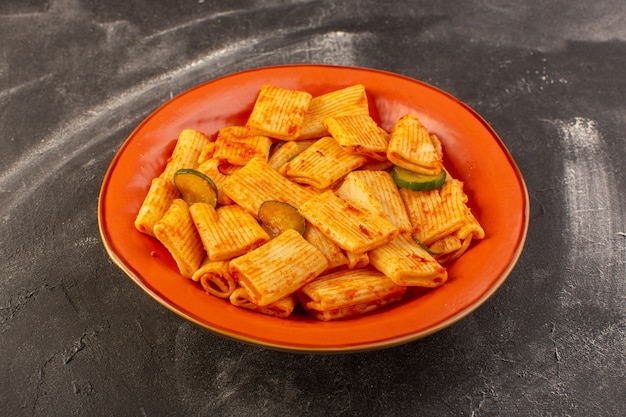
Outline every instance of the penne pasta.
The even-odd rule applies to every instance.
[[[291,228],[284,232],[264,245],[246,254],[231,260],[229,267],[231,273],[247,291],[252,301],[259,306],[266,306],[294,292],[303,285],[313,280],[327,268],[328,262],[322,253],[314,246],[308,242],[296,231]]]
[[[188,204],[181,199],[176,198],[172,203],[165,214],[161,219],[154,227],[154,233],[156,238],[168,249],[177,265],[180,272],[183,277],[191,279],[194,273],[199,267],[206,255],[205,251],[190,214]]]

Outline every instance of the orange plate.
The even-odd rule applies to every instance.
[[[292,351],[319,352],[354,351],[393,346],[420,338],[447,327],[470,313],[491,296],[508,276],[521,253],[528,229],[529,205],[527,190],[519,170],[504,144],[486,122],[468,106],[443,91],[405,76],[370,69],[320,65],[289,65],[248,70],[207,82],[185,92],[159,107],[141,123],[124,143],[112,162],[102,184],[99,202],[99,228],[104,245],[111,258],[130,278],[159,303],[188,320],[219,334],[253,344]],[[181,129],[192,128],[213,136],[222,126],[244,124],[262,84],[271,84],[290,89],[306,90],[315,96],[358,83],[365,84],[373,115],[387,131],[404,113],[413,112],[429,130],[439,136],[444,146],[445,162],[452,175],[464,182],[472,209],[486,231],[486,238],[478,242],[449,268],[449,280],[443,286],[431,291],[410,291],[404,301],[392,307],[360,317],[334,322],[320,322],[300,312],[288,319],[274,318],[232,306],[226,301],[207,295],[199,285],[180,276],[170,255],[159,242],[136,231],[132,224],[153,177],[160,175]]]

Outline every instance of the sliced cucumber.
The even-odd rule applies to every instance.
[[[194,169],[180,169],[174,174],[173,181],[175,186],[180,193],[183,200],[190,204],[199,203],[206,203],[215,207],[217,204],[217,187],[213,181],[208,176],[201,172]]]
[[[416,191],[424,191],[437,189],[443,186],[446,178],[446,172],[443,168],[438,175],[426,175],[407,170],[407,169],[394,165],[392,172],[393,179],[399,187],[406,188]]]
[[[289,229],[293,229],[303,234],[306,227],[306,221],[298,211],[296,207],[284,202],[275,200],[268,200],[261,204],[258,211],[258,216],[261,226],[272,238],[277,236]]]

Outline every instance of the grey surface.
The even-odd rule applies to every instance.
[[[199,415],[224,416],[623,416],[626,405],[626,280],[625,253],[626,5],[623,1],[404,1],[130,1],[126,2],[3,0],[0,5],[0,408],[6,416],[55,416],[78,415],[150,416]],[[494,127],[512,153],[527,181],[531,202],[531,221],[526,247],[513,273],[497,293],[473,314],[441,332],[412,343],[380,351],[328,356],[285,353],[246,345],[215,335],[179,318],[148,297],[109,260],[99,238],[96,213],[99,187],[112,157],[136,125],[162,102],[196,84],[239,70],[282,63],[323,63],[363,66],[396,72],[433,84],[472,106]]]

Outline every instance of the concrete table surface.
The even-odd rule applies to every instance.
[[[626,175],[626,3],[619,1],[385,1],[288,0],[250,1],[173,0],[112,2],[89,0],[5,0],[0,3],[0,408],[5,416],[469,416],[626,416]],[[429,337],[389,349],[341,355],[314,355],[279,352],[230,340],[187,322],[155,302],[110,261],[99,238],[97,218],[98,193],[105,171],[123,141],[152,109],[198,83],[249,68],[286,63],[320,63],[369,67],[398,73],[438,86],[473,107],[498,132],[522,171],[530,193],[531,221],[524,252],[505,284],[473,314]]]

